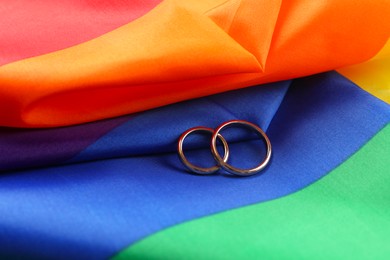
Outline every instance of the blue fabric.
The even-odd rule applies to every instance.
[[[234,118],[246,119],[252,122],[257,122],[262,128],[266,130],[278,109],[292,81],[286,81],[282,82],[269,84],[256,88],[249,88],[211,96],[176,104],[145,112],[135,116],[129,121],[102,137],[68,162],[76,162],[117,157],[164,152],[175,152],[177,140],[180,134],[189,128],[200,125],[214,128],[224,121]],[[186,148],[193,148],[197,147],[196,143],[189,141]]]
[[[81,125],[57,128],[53,129],[21,129],[4,127],[0,127],[0,172],[3,171],[62,164],[96,141],[100,137],[116,127],[129,120],[132,116],[121,117],[94,122]]]
[[[335,72],[330,72],[309,77],[270,85],[276,88],[292,83],[287,93],[279,107],[268,111],[261,101],[263,95],[269,96],[270,89],[263,86],[233,92],[211,103],[208,98],[187,102],[144,113],[152,127],[162,122],[163,127],[137,135],[137,131],[143,131],[142,126],[132,125],[138,130],[126,136],[126,129],[130,131],[130,123],[114,130],[78,156],[85,158],[92,153],[102,151],[100,156],[107,156],[104,145],[113,147],[121,143],[115,135],[122,136],[125,150],[128,144],[135,156],[129,157],[5,174],[0,175],[0,249],[2,256],[24,256],[40,258],[106,258],[143,237],[175,224],[222,211],[284,196],[303,188],[317,180],[341,163],[357,150],[390,121],[390,110],[389,106],[368,94]],[[185,128],[197,125],[215,126],[225,119],[235,119],[234,115],[248,119],[265,127],[270,123],[267,132],[273,145],[274,153],[271,164],[262,174],[247,178],[236,178],[223,175],[209,176],[197,176],[186,173],[174,150],[176,139]],[[232,158],[250,163],[256,160],[255,153],[245,148],[249,143],[234,143],[232,147]],[[189,106],[200,109],[191,114],[183,113]],[[251,95],[240,95],[248,90]],[[109,140],[118,140],[113,145]],[[229,105],[234,100],[235,106]]]

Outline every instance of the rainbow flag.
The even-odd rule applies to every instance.
[[[390,255],[390,71],[390,1],[340,1],[186,0],[142,1],[120,0],[107,2],[95,0],[43,1],[16,0],[0,2],[0,258],[9,259],[374,259],[388,259]],[[184,131],[195,126],[215,128],[223,122],[232,119],[248,120],[258,125],[267,133],[273,148],[272,160],[265,170],[251,177],[235,177],[225,173],[203,176],[189,173],[179,159],[176,150],[177,140]],[[233,134],[228,139],[231,153],[229,163],[245,167],[259,160],[258,142],[251,136]],[[213,163],[208,143],[190,138],[186,144],[186,154],[198,163]]]

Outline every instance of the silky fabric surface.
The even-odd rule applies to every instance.
[[[0,170],[21,169],[31,167],[70,163],[154,153],[175,151],[178,134],[193,126],[202,124],[214,127],[219,123],[235,117],[257,122],[265,131],[278,109],[290,85],[291,81],[286,81],[262,86],[263,90],[260,91],[256,88],[250,88],[237,92],[226,93],[188,102],[184,105],[178,104],[137,114],[80,125],[67,127],[48,129],[26,129],[0,128]],[[185,146],[189,148],[194,147],[190,139]],[[260,110],[261,114],[253,113],[253,106]],[[242,100],[246,100],[246,106],[242,107]],[[177,131],[171,131],[172,127]],[[180,124],[175,123],[180,120]]]
[[[390,117],[389,106],[374,98],[334,71],[309,77],[259,86],[93,123],[53,129],[20,129],[5,127],[0,129],[0,248],[1,258],[107,258],[145,238],[121,256],[134,258],[185,257],[186,253],[196,257],[189,245],[197,236],[204,239],[204,257],[248,256],[281,257],[318,257],[315,250],[327,244],[327,257],[380,257],[386,255],[388,224],[387,159],[388,127]],[[0,125],[23,127],[46,127],[76,124],[130,113],[187,99],[278,80],[310,74],[362,61],[374,55],[389,37],[389,1],[330,1],[326,2],[302,1],[207,0],[165,1],[151,11],[161,1],[102,1],[92,0],[57,2],[18,0],[0,4],[0,116]],[[246,119],[260,125],[269,135],[275,150],[271,165],[261,174],[244,180],[225,175],[202,177],[189,174],[177,157],[175,150],[177,138],[187,128],[199,125],[214,127],[228,119]],[[228,131],[232,164],[249,165],[259,159],[259,143],[250,136],[231,138]],[[356,83],[387,90],[384,77],[374,81],[353,80],[378,64],[375,70],[386,76],[388,62],[375,59],[357,73],[341,71]],[[206,144],[197,144],[191,138],[186,144],[186,154],[197,162],[212,161]],[[233,247],[227,237],[235,232],[245,240],[259,242],[261,246],[246,243],[242,248]],[[195,219],[222,212],[209,224]],[[382,131],[368,145],[371,153],[359,149],[378,132]],[[193,220],[165,233],[154,233],[178,224]],[[238,226],[236,219],[248,221],[254,226]],[[64,164],[72,165],[32,169],[26,168]],[[181,242],[179,251],[171,250],[176,241]],[[251,204],[257,204],[248,212],[247,208],[233,210]],[[187,241],[181,241],[189,232],[195,235]],[[216,228],[214,237],[206,233]],[[214,249],[227,246],[222,253]],[[387,48],[377,55],[383,58]],[[253,232],[241,233],[247,227]]]
[[[368,91],[379,98],[380,98],[390,104],[390,42],[389,40],[383,48],[375,57],[364,63],[338,69],[338,72],[350,79],[355,83],[364,89]]]
[[[70,47],[92,39],[113,30],[138,18],[154,8],[162,0],[119,0],[111,1],[89,0],[74,0],[58,1],[36,0],[32,1],[28,0],[1,1],[0,8],[0,66],[15,61],[40,55]]]
[[[52,129],[25,129],[0,127],[0,171],[20,169],[43,166],[63,164],[72,158],[87,147],[98,140],[101,136],[132,118],[132,116],[125,116],[123,117],[81,125]]]
[[[127,246],[160,230],[179,223],[215,213],[284,196],[301,189],[319,179],[347,159],[390,121],[390,110],[388,105],[375,98],[335,72],[294,80],[268,128],[267,133],[273,145],[274,153],[271,164],[262,174],[248,178],[234,178],[221,175],[202,177],[186,173],[175,152],[166,152],[79,164],[8,173],[0,175],[0,251],[3,257],[54,258],[107,258]],[[252,162],[258,158],[258,152],[246,149],[248,142],[232,144],[232,160]],[[248,95],[246,100],[237,94],[243,109],[257,95]],[[165,130],[180,135],[178,128],[172,127]],[[256,116],[262,112],[253,105],[252,110]],[[175,118],[176,106],[167,119]],[[267,90],[260,85],[256,91]],[[219,119],[215,118],[214,124],[220,124]],[[194,124],[203,122],[194,118]],[[161,131],[155,135],[165,135]],[[176,119],[175,126],[181,123]],[[200,154],[205,158],[208,154]]]
[[[367,60],[379,51],[389,37],[390,21],[386,16],[390,11],[390,1],[312,1],[202,0],[181,1],[166,0],[142,17],[90,41],[66,49],[0,66],[0,125],[19,127],[45,127],[76,124],[140,111],[180,101],[258,84],[292,78],[320,72]]]
[[[390,179],[388,161],[390,154],[390,124],[353,156],[318,182],[292,195],[272,201],[225,212],[196,220],[173,227],[146,238],[118,255],[115,259],[280,259],[387,259],[390,254],[390,223],[389,193]]]

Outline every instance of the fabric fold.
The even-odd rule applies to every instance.
[[[348,78],[359,86],[381,99],[390,104],[390,41],[388,41],[382,50],[373,58],[366,62],[359,64],[351,66],[338,69],[337,71],[343,75]]]
[[[390,154],[390,124],[383,129],[355,154],[321,180],[291,195],[265,203],[261,203],[209,216],[174,226],[147,237],[122,251],[112,259],[116,260],[125,259],[280,259],[365,259],[372,258],[385,260],[390,253],[389,223],[390,213],[388,209],[390,179],[386,162]]]
[[[113,158],[138,156],[162,153],[175,152],[177,139],[182,132],[195,125],[203,125],[211,127],[215,127],[224,121],[234,119],[246,119],[259,125],[266,131],[274,116],[278,110],[292,81],[285,81],[205,97],[127,116],[74,126],[45,129],[28,129],[0,128],[0,171],[59,165]],[[190,141],[186,145],[186,149],[200,148]],[[233,137],[230,141],[242,141],[242,138]],[[262,113],[253,113],[253,107],[259,109]],[[245,100],[246,106],[243,106],[242,100]],[[212,111],[212,116],[207,114]]]
[[[264,83],[308,75],[363,61],[374,55],[383,45],[389,36],[390,24],[386,16],[390,9],[390,2],[330,1],[326,2],[300,1],[259,1],[249,0],[182,1],[166,0],[144,16],[128,24],[95,39],[70,48],[0,66],[0,111],[1,125],[19,127],[48,127],[77,124],[141,111],[185,100]]]
[[[187,173],[176,152],[158,153],[165,148],[156,142],[162,139],[166,143],[173,135],[175,140],[184,128],[193,126],[199,123],[212,127],[219,124],[224,117],[232,118],[230,110],[234,111],[236,116],[253,121],[264,127],[270,122],[260,120],[268,117],[263,107],[272,107],[272,103],[255,102],[254,94],[240,97],[241,90],[226,99],[230,105],[235,98],[240,101],[224,109],[203,106],[207,101],[196,106],[199,110],[186,113],[188,120],[181,122],[179,109],[168,114],[166,118],[148,116],[146,128],[137,128],[132,132],[126,132],[126,127],[117,132],[105,137],[104,142],[97,143],[82,155],[86,158],[94,153],[102,155],[104,146],[117,147],[116,152],[125,152],[132,141],[134,152],[149,152],[149,154],[63,166],[4,173],[0,177],[0,257],[7,258],[71,259],[78,258],[106,259],[126,247],[159,231],[178,224],[217,213],[286,196],[306,187],[324,176],[347,159],[390,122],[390,111],[388,105],[367,93],[337,73],[331,72],[294,80],[282,102],[276,114],[268,128],[267,133],[273,146],[273,156],[269,167],[260,174],[246,178],[234,178],[222,175],[208,176],[197,176]],[[231,157],[229,162],[238,166],[244,163],[252,164],[259,160],[259,149],[247,149],[255,142],[230,143]],[[185,153],[203,162],[212,155],[194,149]],[[264,87],[248,88],[244,91],[263,91]],[[127,127],[137,127],[137,122],[128,122]],[[271,102],[277,99],[270,95],[265,101]],[[107,148],[106,155],[114,155]],[[115,134],[126,138],[115,139]],[[277,89],[277,82],[272,89]],[[190,105],[186,101],[183,106]],[[208,111],[211,116],[205,116]]]
[[[206,15],[215,22],[235,40],[247,50],[255,56],[261,67],[262,73],[265,69],[266,61],[271,43],[272,37],[274,31],[282,1],[273,0],[273,1],[260,0],[234,1],[231,0],[218,7],[206,12]]]

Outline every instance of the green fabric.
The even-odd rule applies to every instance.
[[[300,191],[285,197],[275,200],[228,211],[181,224],[155,234],[126,249],[113,258],[117,260],[124,259],[390,259],[390,125],[388,125],[353,156],[321,180]]]

